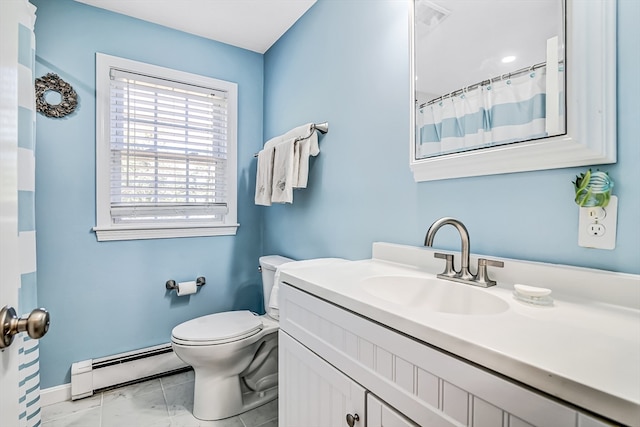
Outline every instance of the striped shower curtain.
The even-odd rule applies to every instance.
[[[34,91],[35,45],[34,25],[35,21],[35,6],[24,0],[24,10],[18,24],[18,192],[18,223],[20,266],[21,279],[20,284],[18,314],[23,315],[37,307],[35,202],[35,95]],[[26,333],[21,333],[16,338],[15,344],[19,345],[19,426],[24,427],[36,427],[41,424],[40,409],[40,389],[38,340],[31,339]]]
[[[442,99],[431,104],[419,107],[416,116],[418,132],[417,158],[423,158],[486,147],[539,138],[547,136],[545,128],[545,96],[546,76],[545,69],[541,68],[519,76],[489,83],[453,96],[446,96]]]

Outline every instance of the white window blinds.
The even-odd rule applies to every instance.
[[[110,210],[112,223],[179,222],[222,222],[227,211],[227,122],[228,114],[227,95],[225,91],[172,81],[112,68],[110,72]]]

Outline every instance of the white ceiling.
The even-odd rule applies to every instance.
[[[189,33],[264,54],[317,0],[76,0],[76,1]]]
[[[418,79],[416,83],[417,90],[433,96],[438,96],[484,80],[505,74],[546,60],[547,39],[556,35],[560,37],[560,50],[564,47],[563,27],[564,19],[561,0],[421,0],[416,3],[416,67]],[[426,26],[421,18],[427,12],[427,5],[443,8],[451,12],[438,25]],[[500,61],[504,56],[516,56],[515,62],[505,64]]]

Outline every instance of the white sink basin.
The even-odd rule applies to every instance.
[[[487,291],[481,290],[468,285],[436,279],[413,276],[375,276],[363,279],[360,284],[363,290],[372,296],[397,305],[414,308],[421,308],[444,313],[467,315],[479,315],[496,314],[506,311],[509,306],[507,302]]]

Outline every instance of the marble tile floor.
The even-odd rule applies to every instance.
[[[219,421],[201,421],[192,416],[194,371],[187,372],[150,380],[140,383],[108,391],[80,400],[62,402],[43,407],[41,413],[42,427],[277,427],[278,423],[277,413],[278,399],[240,415]]]

